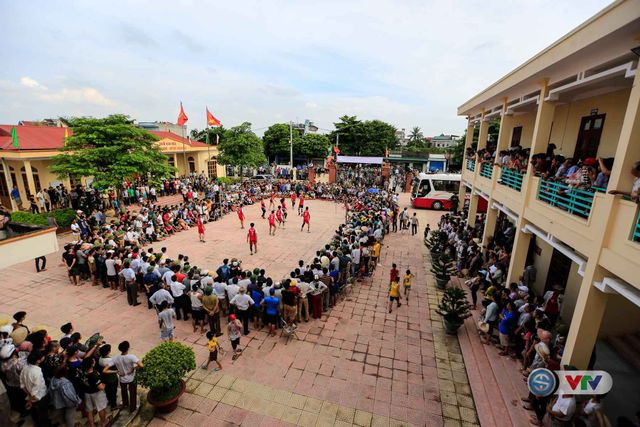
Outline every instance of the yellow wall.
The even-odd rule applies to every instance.
[[[607,307],[604,315],[599,333],[600,339],[609,335],[621,335],[640,331],[640,307],[635,305],[625,298],[616,294],[612,294],[608,296]]]
[[[513,128],[520,126],[522,126],[522,132],[521,137],[520,144],[523,148],[527,148],[531,147],[532,143],[533,130],[535,121],[535,112],[536,111],[513,115]],[[512,130],[510,130],[509,144],[511,143],[512,135]]]
[[[583,278],[578,273],[578,265],[572,262],[570,271],[565,289],[563,303],[561,310],[561,316],[565,324],[569,325],[573,316],[581,284]]]
[[[534,261],[534,265],[537,271],[536,278],[536,282],[533,291],[539,295],[543,294],[547,278],[550,263],[553,251],[553,247],[538,237],[535,237],[535,245],[540,248],[540,255],[535,254]]]
[[[598,157],[613,157],[617,146],[630,92],[630,88],[619,91],[580,100],[571,103],[556,106],[550,142],[554,143],[557,147],[556,153],[569,157],[573,157],[582,117],[589,116],[592,109],[598,109],[598,114],[606,114],[604,125],[598,152]]]

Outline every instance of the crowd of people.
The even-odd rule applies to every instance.
[[[495,235],[483,246],[481,240],[484,223],[483,215],[479,215],[473,228],[467,224],[463,215],[446,214],[441,219],[438,230],[446,236],[445,250],[455,261],[459,276],[464,278],[464,286],[468,288],[472,301],[472,310],[476,313],[478,332],[483,343],[496,346],[501,356],[520,360],[522,373],[524,380],[535,368],[547,368],[551,370],[559,370],[568,331],[560,316],[565,290],[558,282],[543,294],[536,294],[533,289],[537,273],[534,263],[529,259],[524,270],[516,282],[506,283],[513,241],[513,227],[508,220],[501,226],[497,226]],[[535,425],[543,425],[546,416],[553,425],[570,425],[574,422],[599,427],[602,417],[600,397],[586,396],[585,400],[568,395],[541,397],[530,394],[522,399],[525,408],[534,412],[529,422]]]
[[[286,327],[294,330],[300,322],[319,318],[359,281],[371,276],[378,265],[385,235],[397,230],[397,220],[404,221],[398,206],[398,195],[382,190],[370,193],[372,182],[362,176],[354,175],[337,185],[280,182],[266,183],[250,182],[214,191],[215,182],[200,181],[195,177],[175,181],[156,195],[183,194],[183,202],[175,205],[162,205],[148,192],[134,205],[123,201],[112,218],[104,207],[114,205],[89,206],[89,211],[78,210],[76,225],[77,241],[67,245],[62,257],[73,285],[86,281],[117,291],[127,292],[128,303],[137,307],[139,296],[145,295],[146,307],[158,322],[160,340],[175,340],[177,321],[190,322],[194,332],[206,334],[210,357],[200,365],[207,369],[212,361],[217,369],[223,369],[219,355],[225,350],[218,337],[227,334],[233,358],[242,353],[242,336],[264,328],[272,335]],[[92,425],[109,423],[109,409],[127,408],[131,411],[137,409],[135,371],[143,368],[141,360],[129,353],[129,342],[118,343],[118,355],[112,356],[112,345],[96,334],[85,341],[70,323],[61,326],[62,339],[54,340],[52,331],[28,329],[25,311],[14,314],[14,323],[0,327],[0,371],[9,395],[11,407],[22,418],[29,413],[37,426],[51,424],[50,410],[62,425],[74,426],[80,413]],[[197,226],[199,219],[213,220],[217,198],[230,201],[233,209],[241,209],[242,205],[277,198],[302,205],[305,197],[327,198],[345,205],[348,213],[345,222],[336,229],[331,241],[319,248],[312,259],[299,261],[285,277],[271,277],[265,269],[250,268],[239,258],[225,259],[217,266],[192,266],[187,254],[172,254],[169,248],[156,249],[148,245],[174,233]],[[404,298],[408,300],[413,276],[408,270],[402,279],[394,267],[389,287],[390,303],[394,301],[400,306],[400,280],[404,287]],[[117,398],[118,383],[121,390],[120,403]]]

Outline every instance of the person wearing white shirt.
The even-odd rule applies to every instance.
[[[174,300],[176,315],[176,319],[179,320],[182,318],[181,313],[182,312],[185,321],[189,319],[187,308],[188,308],[188,298],[184,292],[187,287],[183,284],[177,281],[177,277],[174,273],[169,284]]]
[[[37,350],[33,350],[27,358],[27,364],[20,374],[20,387],[26,394],[27,401],[25,407],[30,413],[36,426],[46,426],[50,425],[48,414],[48,408],[47,403],[43,399],[47,393],[47,388],[43,374],[40,365],[44,359],[45,355],[41,352]]]
[[[227,286],[219,276],[213,284],[213,292],[217,296],[220,306],[221,312],[227,315],[228,309],[226,294]]]
[[[169,304],[174,304],[174,299],[170,292],[163,287],[162,287],[154,293],[149,299],[149,300],[154,306],[158,311],[161,303],[165,301]]]
[[[244,335],[248,335],[249,333],[248,324],[249,326],[249,311],[251,307],[255,304],[254,300],[248,295],[246,293],[246,288],[240,286],[239,293],[230,299],[230,304],[236,307],[235,313],[239,320],[243,323]]]
[[[165,284],[170,285],[172,280],[172,277],[176,274],[171,270],[167,271],[162,275],[162,280]]]
[[[309,301],[307,295],[311,292],[311,288],[309,283],[302,281],[298,281],[297,286],[299,290],[299,299],[300,303],[298,306],[298,317],[301,321],[303,318],[302,312],[304,311],[304,318],[305,322],[309,322]]]
[[[229,304],[231,304],[230,301],[237,295],[240,290],[241,289],[239,285],[232,282],[232,283],[226,286],[227,296],[228,296]]]

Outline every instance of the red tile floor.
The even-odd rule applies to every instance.
[[[228,355],[221,360],[224,368],[220,373],[197,370],[192,374],[178,410],[165,418],[154,418],[152,425],[175,425],[475,425],[477,417],[457,339],[444,336],[439,316],[432,311],[438,300],[425,261],[421,235],[392,233],[385,240],[379,267],[372,278],[358,284],[346,298],[321,319],[298,325],[299,341],[267,337],[266,332],[252,330],[248,337],[243,337],[244,354],[233,363]],[[36,274],[31,263],[19,264],[0,272],[5,279],[1,286],[0,319],[20,309],[28,312],[27,325],[47,324],[52,335],[59,336],[58,326],[70,320],[86,335],[99,331],[112,343],[127,338],[132,344],[132,352],[141,356],[160,342],[155,317],[145,306],[129,307],[123,294],[87,284],[77,287],[70,286],[58,255],[50,255],[48,272]],[[198,243],[195,229],[180,233],[157,245],[168,247],[170,255],[189,254],[193,264],[215,270],[223,257],[241,257],[246,267],[264,267],[273,278],[283,277],[301,259],[307,260],[331,238],[333,231],[344,219],[344,212],[339,205],[321,201],[308,201],[312,214],[311,233],[299,232],[300,218],[291,214],[286,232],[279,230],[275,237],[268,236],[265,222],[259,218],[259,205],[246,208],[248,220],[257,222],[260,246],[258,255],[249,256],[244,229],[240,231],[237,217],[233,214],[207,226],[207,243]],[[409,267],[416,276],[410,302],[388,314],[386,307],[389,268],[394,261],[403,273]],[[206,357],[205,337],[193,332],[188,322],[179,322],[178,339],[193,346],[200,364]],[[428,221],[434,228],[440,215],[436,212],[417,211],[423,228]],[[230,348],[228,341],[222,338],[222,346]],[[408,196],[403,194],[402,203],[408,204]]]

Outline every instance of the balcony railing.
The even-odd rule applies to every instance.
[[[500,181],[499,179],[498,183],[506,186],[515,190],[519,192],[521,191],[524,174],[515,170],[511,170],[506,168],[501,168]]]
[[[490,179],[492,178],[493,166],[493,164],[489,162],[485,163],[482,163],[481,166],[480,172],[480,176]]]
[[[475,170],[475,160],[471,159],[467,159],[466,164],[466,169],[472,172],[476,171]]]
[[[632,240],[635,242],[640,242],[640,210],[636,218],[636,221],[632,236]]]
[[[564,210],[574,215],[584,218],[588,218],[592,208],[595,191],[572,188],[565,184],[560,182],[541,180],[538,192],[538,199],[543,201],[553,206]]]

